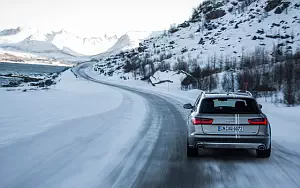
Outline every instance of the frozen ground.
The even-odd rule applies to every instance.
[[[119,92],[111,92],[115,90],[105,86],[93,83],[87,83],[83,80],[79,80],[69,71],[68,71],[61,77],[62,81],[56,86],[49,90],[44,90],[29,92],[9,92],[4,88],[0,89],[1,106],[0,111],[0,146],[4,145],[25,137],[34,135],[49,129],[54,126],[61,124],[61,122],[73,119],[77,119],[82,117],[90,116],[115,109],[121,104],[123,97]],[[106,98],[109,94],[112,100],[108,103]]]
[[[169,187],[299,187],[300,181],[298,174],[300,170],[300,154],[296,151],[299,145],[296,123],[300,121],[294,116],[300,108],[278,108],[268,103],[263,103],[264,110],[268,115],[273,127],[273,152],[270,159],[258,159],[253,151],[204,151],[200,158],[186,159],[185,117],[189,111],[182,110],[182,103],[193,102],[199,91],[195,90],[187,92],[179,90],[178,85],[162,85],[154,89],[141,81],[129,81],[109,80],[93,75],[89,64],[83,64],[73,70],[79,78],[77,78],[69,71],[63,74],[62,81],[55,87],[47,91],[27,92],[8,92],[0,89],[1,104],[0,113],[0,168],[0,187],[31,187]]]
[[[94,187],[104,182],[111,171],[117,167],[128,154],[134,144],[133,140],[141,128],[142,121],[148,109],[143,98],[135,94],[84,80],[76,77],[68,70],[62,77],[62,81],[55,87],[47,91],[29,92],[8,92],[4,90],[0,90],[1,104],[0,133],[0,172],[1,178],[0,187]],[[135,114],[136,118],[132,118],[131,114]]]

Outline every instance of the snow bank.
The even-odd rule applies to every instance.
[[[100,75],[96,72],[94,71],[92,66],[90,66],[85,69],[86,73],[90,76],[97,80],[100,80],[104,82],[111,83],[119,85],[124,85],[129,86],[132,88],[143,89],[143,90],[148,92],[163,93],[173,96],[177,98],[182,98],[186,100],[187,98],[191,100],[195,100],[201,91],[196,89],[192,90],[186,91],[181,90],[181,82],[186,76],[183,74],[177,74],[177,72],[172,71],[168,71],[164,72],[158,71],[154,74],[154,77],[151,77],[151,81],[154,83],[164,80],[169,80],[173,82],[174,83],[168,82],[162,83],[155,86],[153,86],[149,83],[147,85],[147,81],[135,80],[131,74],[132,73],[128,73],[125,77],[130,79],[125,80],[121,79],[118,75],[114,74],[114,75],[109,77],[107,76]]]
[[[161,120],[159,112],[151,111],[153,118],[150,125],[145,123],[145,118],[150,112],[145,99],[137,94],[117,88],[113,88],[75,77],[70,71],[66,71],[62,76],[59,84],[47,91],[31,92],[10,92],[0,89],[0,97],[3,101],[0,111],[0,148],[1,152],[0,169],[0,187],[97,187],[100,182],[103,187],[111,187],[111,182],[106,181],[117,173],[119,179],[113,181],[121,185],[125,177],[128,182],[133,182],[137,175],[142,171],[147,158],[141,158],[141,154],[149,156],[159,135]],[[133,169],[131,168],[138,160],[138,165]],[[147,140],[151,140],[150,144]]]
[[[7,144],[28,136],[34,135],[47,130],[63,121],[81,117],[89,116],[109,111],[115,109],[121,104],[123,97],[121,93],[112,88],[95,83],[76,78],[70,71],[66,71],[61,78],[61,82],[49,90],[45,90],[30,92],[9,92],[2,88],[0,90],[1,105],[0,112],[0,147]],[[107,101],[107,96],[110,96],[111,100]]]
[[[274,141],[278,144],[290,149],[292,151],[294,151],[300,153],[300,129],[299,125],[300,121],[300,106],[296,107],[291,107],[277,106],[274,104],[267,102],[266,102],[262,99],[258,99],[259,103],[263,105],[263,112],[267,115],[272,127],[272,135],[273,141]]]

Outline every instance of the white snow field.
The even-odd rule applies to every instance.
[[[1,87],[0,94],[1,101],[0,118],[0,146],[1,146],[21,138],[39,133],[59,124],[64,121],[82,117],[90,116],[115,109],[122,103],[123,97],[120,93],[108,87],[93,83],[87,83],[83,80],[77,80],[71,71],[67,71],[61,78],[62,81],[52,89],[43,91],[33,91],[24,92],[20,91],[16,92],[9,92],[5,89]],[[109,94],[113,100],[107,102],[106,98]]]
[[[135,94],[95,83],[76,77],[68,70],[63,75],[59,84],[49,90],[30,92],[16,92],[0,89],[1,106],[0,111],[0,173],[1,179],[0,188],[11,187],[93,187],[101,182],[105,182],[106,177],[112,169],[122,161],[134,144],[133,140],[141,128],[147,109],[144,99]],[[134,119],[130,114],[135,114]]]
[[[200,90],[181,91],[178,84],[181,75],[173,77],[175,83],[165,83],[158,87],[153,87],[142,81],[122,81],[99,77],[92,69],[91,63],[87,63],[73,69],[78,77],[74,76],[71,71],[66,71],[62,76],[59,84],[49,89],[31,92],[24,92],[0,90],[1,105],[0,112],[0,188],[13,187],[29,188],[42,187],[59,187],[63,188],[78,187],[207,187],[299,187],[300,181],[298,176],[300,157],[299,151],[300,145],[297,126],[299,107],[289,108],[276,106],[267,102],[261,101],[272,125],[273,143],[273,152],[270,159],[258,159],[253,152],[233,151],[222,151],[194,159],[187,159],[185,148],[185,116],[189,112],[182,109],[182,103],[193,102]],[[107,86],[99,83],[108,83],[114,86]],[[161,78],[170,77],[159,73]]]

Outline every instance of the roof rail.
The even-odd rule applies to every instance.
[[[251,92],[250,91],[246,91],[246,92],[249,96],[253,96]]]
[[[252,97],[253,96],[251,92],[246,90],[237,90],[237,93],[243,93],[247,94],[247,95]]]
[[[203,95],[200,97],[205,97],[206,92],[205,91],[201,91],[201,95]]]

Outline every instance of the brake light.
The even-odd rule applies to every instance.
[[[268,122],[267,118],[257,118],[253,119],[248,119],[249,124],[254,125],[267,125],[268,123]]]
[[[213,123],[213,119],[203,118],[192,118],[192,122],[194,125],[205,124],[212,124]]]

